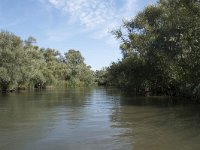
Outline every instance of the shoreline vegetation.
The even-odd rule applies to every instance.
[[[4,92],[34,88],[44,88],[56,85],[61,85],[67,87],[73,87],[88,86],[96,84],[103,86],[111,86],[118,87],[127,92],[131,92],[136,95],[155,96],[166,96],[185,97],[191,99],[196,99],[200,98],[200,2],[197,0],[160,0],[154,5],[149,5],[130,20],[124,20],[120,28],[112,31],[112,34],[121,42],[120,47],[123,58],[117,62],[113,62],[110,66],[94,72],[91,67],[86,65],[83,57],[79,51],[71,49],[62,55],[57,50],[49,48],[44,49],[36,46],[36,39],[30,37],[24,41],[19,37],[9,32],[5,31],[0,31],[0,91]]]
[[[17,90],[23,90],[27,89],[40,88],[40,89],[55,85],[56,86],[60,85],[61,86],[73,87],[76,86],[88,86],[94,83],[93,71],[90,69],[91,67],[86,65],[83,57],[79,51],[72,49],[68,50],[64,55],[64,56],[54,49],[48,48],[47,49],[41,48],[35,45],[37,39],[30,37],[26,40],[22,42],[21,38],[9,32],[5,31],[1,31],[0,34],[0,91],[5,92],[11,92]]]
[[[112,34],[121,42],[120,47],[123,58],[117,62],[114,62],[108,67],[96,72],[99,77],[99,84],[117,86],[128,92],[132,92],[137,95],[156,96],[162,95],[180,97],[185,97],[189,99],[194,99],[198,100],[200,97],[200,2],[196,0],[160,0],[154,5],[150,5],[140,12],[131,20],[124,20],[120,28],[112,31]]]

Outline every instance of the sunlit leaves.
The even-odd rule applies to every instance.
[[[84,63],[84,59],[79,51],[73,50],[69,50],[66,54],[65,52],[65,57],[61,55],[58,51],[48,48],[47,49],[41,48],[35,45],[36,43],[36,39],[32,37],[29,38],[23,42],[21,38],[9,32],[5,31],[1,31],[0,34],[0,90],[3,91],[18,89],[35,88],[44,88],[48,85],[55,85],[67,81],[67,83],[70,83],[70,86],[80,86],[93,84],[94,80],[93,73],[88,66]]]
[[[128,21],[123,21],[121,28],[112,33],[121,41],[120,48],[124,57],[123,57],[122,61],[112,64],[109,70],[110,74],[115,78],[115,83],[117,82],[125,86],[128,85],[136,86],[139,80],[141,91],[143,88],[143,80],[147,83],[152,92],[158,93],[158,91],[165,94],[175,89],[174,93],[178,94],[189,87],[191,91],[195,87],[197,88],[200,82],[200,9],[199,2],[188,0],[160,0],[156,5],[148,6],[142,11],[137,14],[136,17]],[[143,62],[144,67],[141,66],[139,62]],[[138,66],[140,69],[136,69]],[[141,72],[146,72],[142,74]]]

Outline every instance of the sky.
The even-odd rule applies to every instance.
[[[85,59],[85,63],[91,66],[93,70],[98,70],[108,66],[114,61],[116,61],[121,58],[121,52],[119,49],[119,43],[110,32],[111,30],[116,29],[122,24],[122,20],[133,18],[138,12],[143,10],[148,5],[156,3],[156,0],[0,0],[0,29],[9,31],[19,36],[24,40],[31,36],[37,39],[37,45],[43,48],[53,48],[59,51],[63,54],[70,49],[79,50]]]

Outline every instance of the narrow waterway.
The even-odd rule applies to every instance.
[[[178,99],[174,101],[166,98],[158,97],[150,98],[126,96],[116,89],[102,88],[78,88],[74,89],[66,89],[22,92],[18,93],[13,93],[5,95],[0,95],[0,150],[200,150],[200,105],[188,104],[182,100]]]

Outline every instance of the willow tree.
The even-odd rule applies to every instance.
[[[13,34],[6,31],[1,31],[0,34],[0,86],[1,90],[5,91],[9,89],[15,89],[18,85],[21,82],[25,82],[29,77],[29,73],[27,70],[28,66],[27,65],[28,59],[26,59],[27,54],[25,50],[23,48],[23,41],[17,36]]]
[[[70,74],[68,74],[66,75],[66,79],[68,83],[68,86],[76,86],[89,85],[93,84],[94,80],[94,75],[92,71],[90,70],[90,66],[87,66],[84,61],[84,57],[81,55],[80,51],[74,50],[75,49],[70,49],[69,51],[65,53],[65,61],[68,66],[69,66],[70,70]]]
[[[122,67],[124,74],[128,80],[125,84],[131,85],[133,82],[133,88],[135,84],[134,81],[140,81],[139,88],[143,89],[147,88],[156,93],[168,93],[172,91],[176,93],[173,94],[179,94],[183,88],[187,88],[189,86],[193,91],[199,85],[200,81],[200,40],[200,7],[199,2],[188,0],[160,0],[157,4],[146,7],[143,11],[137,14],[135,18],[124,22],[120,29],[113,32],[116,37],[122,41],[120,46],[123,56],[122,62],[118,65],[128,62],[125,66],[131,66],[129,67]],[[142,64],[144,65],[139,69],[135,69]],[[127,59],[132,59],[132,61],[127,61]]]

